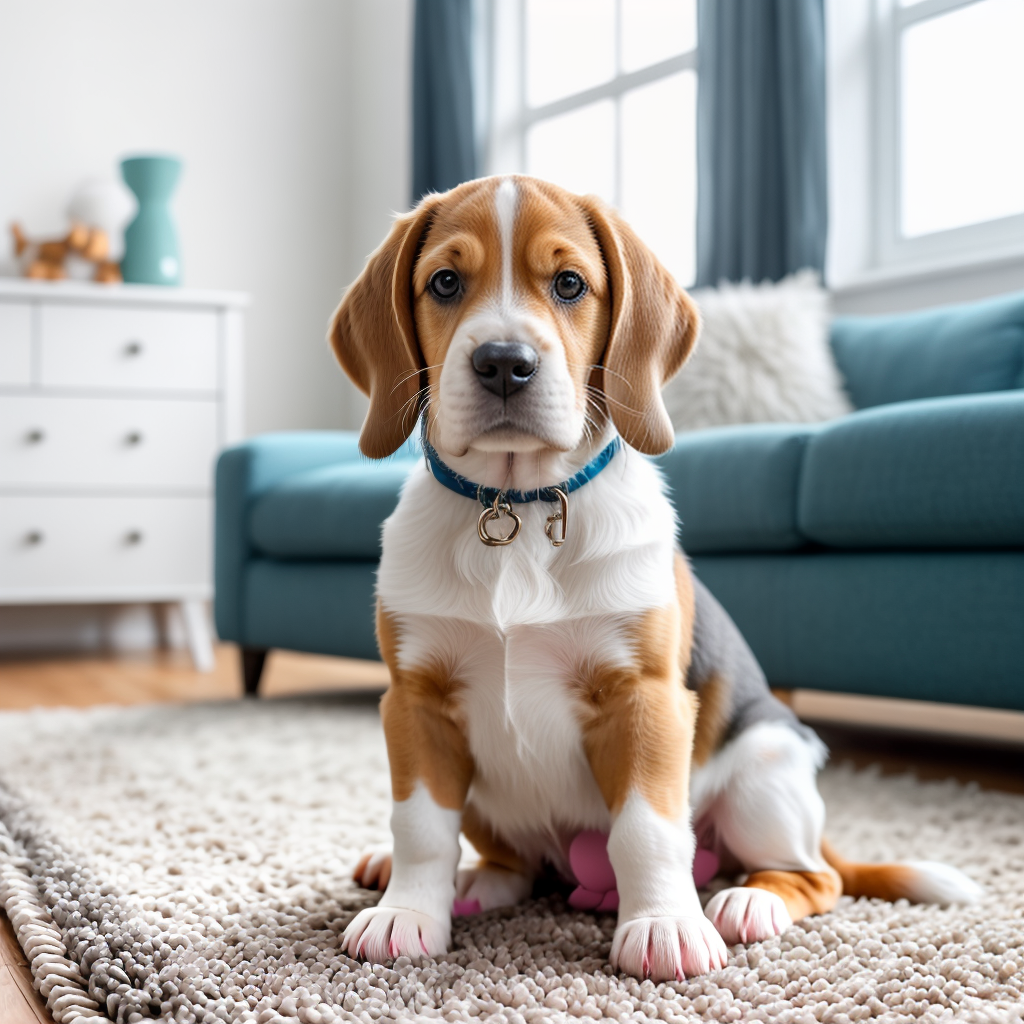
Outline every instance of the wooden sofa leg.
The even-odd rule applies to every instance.
[[[267,648],[248,647],[242,646],[241,651],[244,692],[246,697],[257,697],[259,685],[268,652]]]

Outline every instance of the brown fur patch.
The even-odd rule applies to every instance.
[[[702,765],[719,749],[729,724],[728,717],[731,705],[731,685],[725,677],[716,674],[707,680],[701,680],[697,691],[698,711],[694,734],[693,764]],[[680,647],[680,667],[684,680],[692,659],[693,627],[695,612],[695,598],[692,574],[684,556],[678,551],[675,556],[675,573],[677,597],[681,612],[682,636]]]
[[[329,339],[339,362],[359,389],[369,396],[370,405],[359,437],[361,452],[372,458],[382,458],[394,453],[414,429],[418,414],[422,356],[417,342],[408,285],[420,237],[438,200],[429,197],[413,212],[396,220],[386,240],[371,257],[335,312],[329,328]]]
[[[373,857],[373,853],[366,853],[361,858],[352,873],[353,880],[363,888],[382,891],[386,889],[392,873],[392,854],[382,857],[374,868],[370,869],[370,863]]]
[[[797,921],[809,915],[824,913],[833,908],[844,890],[838,873],[830,869],[822,872],[795,872],[772,870],[752,873],[745,882],[746,887],[758,888],[773,892],[782,898],[793,921]]]
[[[485,863],[522,874],[527,874],[526,864],[505,841],[498,836],[490,824],[481,818],[478,811],[471,803],[463,809],[462,822],[462,832],[480,855]]]
[[[612,319],[603,360],[602,384],[613,420],[620,434],[631,446],[649,455],[668,451],[674,440],[673,428],[661,398],[661,387],[682,367],[696,341],[701,323],[697,307],[629,226],[613,210],[593,195],[579,200],[600,245],[608,273],[612,303]]]
[[[411,669],[401,668],[397,662],[398,624],[378,601],[377,616],[377,633],[382,656],[391,673],[391,684],[381,701],[381,711],[391,774],[393,798],[397,801],[409,799],[418,781],[422,781],[437,804],[448,809],[462,810],[475,768],[454,702],[457,685],[446,666],[438,663]]]
[[[680,612],[681,634],[679,649],[679,665],[684,681],[692,658],[693,630],[695,615],[695,594],[691,571],[684,555],[676,550],[674,557],[674,572],[676,588],[676,594]]]
[[[636,653],[635,663],[627,668],[615,667],[595,668],[580,682],[583,699],[583,743],[593,774],[612,813],[618,813],[632,789],[638,790],[659,815],[675,820],[684,812],[688,798],[690,761],[696,713],[694,695],[683,687],[679,659],[682,627],[679,605],[674,603],[668,608],[650,610],[639,617],[628,631],[628,641]]]
[[[912,898],[913,869],[900,864],[867,864],[851,862],[840,856],[827,840],[823,839],[821,847],[824,858],[841,878],[843,892],[854,897],[862,896],[893,901],[902,898]]]
[[[695,732],[693,762],[697,765],[704,765],[715,752],[719,750],[729,725],[729,685],[723,676],[716,673],[701,685],[697,694],[698,710]]]

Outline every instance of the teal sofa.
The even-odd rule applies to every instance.
[[[673,450],[659,458],[681,519],[680,540],[699,575],[735,619],[774,685],[1024,710],[1024,294],[901,316],[836,318],[830,341],[857,412],[826,424],[736,426],[679,435]],[[381,522],[395,506],[402,481],[418,456],[414,442],[381,464],[360,456],[355,433],[319,432],[260,436],[221,454],[216,481],[215,612],[219,635],[242,646],[246,691],[255,694],[266,651],[275,648],[366,658],[377,658],[373,627],[373,590]]]

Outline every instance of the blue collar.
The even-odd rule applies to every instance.
[[[426,436],[426,420],[424,416],[421,427],[421,441],[428,468],[436,480],[451,490],[461,495],[481,502],[485,507],[493,505],[496,498],[515,504],[524,504],[539,500],[552,503],[558,500],[556,488],[568,495],[594,478],[606,467],[621,447],[621,440],[617,435],[595,458],[569,479],[559,484],[527,492],[489,487],[474,483],[453,470],[442,461]]]

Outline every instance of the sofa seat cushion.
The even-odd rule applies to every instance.
[[[799,491],[798,528],[809,540],[835,548],[970,548],[1024,545],[1024,391],[907,402],[861,412],[823,428],[808,441]]]
[[[1024,292],[978,302],[893,316],[845,316],[834,319],[830,335],[833,352],[854,404],[860,408],[924,398],[1006,390],[1024,387]]]
[[[401,487],[416,461],[406,457],[373,464],[366,460],[334,465],[296,474],[273,486],[256,499],[248,514],[248,541],[261,554],[279,558],[355,559],[379,560],[381,523],[396,507]]]
[[[719,428],[677,435],[674,448],[657,460],[667,479],[680,522],[680,540],[687,553],[718,551],[776,551],[797,549],[807,544],[797,526],[797,498],[802,455],[809,438],[820,428],[804,424],[761,424]]]

